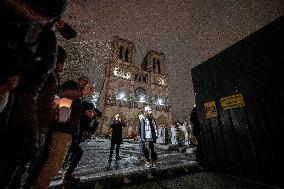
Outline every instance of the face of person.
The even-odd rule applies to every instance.
[[[120,119],[120,115],[118,114],[115,116],[115,120],[119,120]]]
[[[79,84],[82,88],[86,88],[87,84],[88,86],[89,80],[88,79],[83,77],[84,78],[79,79]]]
[[[147,115],[151,115],[152,113],[152,111],[151,110],[147,110],[146,113]]]

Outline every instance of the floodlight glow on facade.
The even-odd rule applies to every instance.
[[[158,105],[163,105],[163,99],[159,98],[157,101]]]
[[[139,102],[145,102],[145,97],[144,96],[140,96]]]
[[[125,96],[125,93],[122,92],[118,94],[117,99],[123,100]]]

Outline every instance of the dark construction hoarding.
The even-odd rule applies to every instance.
[[[237,43],[201,64],[192,69],[192,77],[199,120],[201,124],[201,143],[203,150],[205,167],[220,170],[230,174],[256,180],[267,183],[283,186],[282,176],[281,172],[283,172],[284,134],[283,130],[284,124],[284,105],[283,101],[284,97],[283,93],[284,89],[284,35],[284,17],[282,17],[264,27]]]

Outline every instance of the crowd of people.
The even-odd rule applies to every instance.
[[[60,35],[67,40],[77,37],[76,31],[61,18],[65,10],[67,0],[59,0],[50,2],[43,0],[36,1],[20,0],[0,1],[0,29],[1,33],[0,40],[0,130],[0,149],[1,153],[0,162],[0,188],[10,189],[19,188],[48,188],[53,178],[64,165],[67,169],[61,182],[75,182],[79,181],[71,175],[84,153],[79,145],[84,139],[89,138],[93,135],[98,125],[97,118],[103,114],[91,103],[85,100],[84,96],[94,90],[88,86],[89,81],[88,77],[83,76],[75,80],[60,82],[59,73],[63,71],[65,61],[68,53],[57,43],[57,36]]]
[[[92,92],[93,88],[88,86],[89,78],[83,75],[76,80],[60,81],[60,73],[64,71],[64,65],[68,53],[57,43],[57,34],[68,40],[76,37],[76,31],[61,18],[65,10],[67,0],[58,0],[51,3],[45,0],[34,1],[22,0],[0,1],[0,29],[1,33],[0,40],[0,111],[0,188],[10,189],[19,188],[27,189],[31,188],[38,189],[48,188],[53,178],[62,168],[66,171],[62,178],[62,183],[74,183],[80,180],[72,175],[83,154],[80,144],[85,140],[89,140],[95,132],[98,126],[98,118],[102,116],[101,112],[90,102],[83,97]],[[147,106],[138,119],[137,136],[145,162],[145,167],[157,167],[157,154],[155,148],[155,143],[167,144],[169,142],[168,131],[163,125],[157,126],[150,107]],[[120,160],[119,149],[122,142],[122,129],[125,124],[118,113],[111,124],[112,132],[109,160],[111,162],[114,149],[116,145],[116,160]],[[178,144],[177,130],[182,127],[177,124],[173,124],[171,130],[171,144]],[[186,138],[182,143],[189,144],[190,139]],[[186,125],[184,132],[191,133]]]
[[[136,130],[136,134],[135,138],[139,141],[140,151],[141,155],[144,156],[145,164],[146,167],[156,167],[157,165],[157,154],[155,148],[155,144],[157,140],[157,130],[158,128],[155,120],[152,114],[152,109],[148,106],[146,106],[144,110],[140,113],[139,118],[137,118],[138,122]],[[111,130],[112,128],[111,139],[111,144],[109,158],[108,162],[111,163],[112,161],[112,157],[114,148],[116,145],[116,153],[115,160],[117,161],[121,159],[119,155],[119,152],[120,146],[123,142],[123,136],[122,131],[125,126],[125,122],[121,119],[119,114],[116,114],[114,119],[110,125]]]
[[[138,119],[138,123],[136,129],[136,134],[134,138],[139,142],[140,150],[141,155],[144,157],[146,167],[157,167],[157,154],[155,148],[155,143],[160,144],[186,145],[187,146],[191,144],[196,146],[198,143],[193,133],[193,130],[190,123],[185,122],[182,124],[179,122],[172,122],[170,130],[163,125],[157,125],[150,106],[146,106],[144,110],[140,114]],[[121,159],[119,155],[120,144],[121,145],[123,141],[123,136],[122,131],[125,126],[124,121],[120,118],[120,114],[116,114],[114,120],[111,122],[110,127],[112,129],[111,138],[111,142],[110,153],[108,162],[111,163],[114,148],[116,145],[116,153],[115,160],[117,161]]]
[[[185,146],[192,145],[196,145],[197,143],[195,136],[193,135],[191,123],[183,122],[183,124],[182,124],[179,122],[172,122],[170,128],[165,127],[165,125],[159,125],[157,131],[157,143],[162,144],[174,144],[187,145]]]

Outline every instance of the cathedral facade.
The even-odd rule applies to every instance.
[[[157,125],[162,125],[169,127],[172,120],[172,117],[170,101],[168,93],[168,85],[169,77],[166,71],[166,58],[164,54],[150,49],[145,56],[140,66],[136,66],[134,59],[136,50],[133,42],[115,36],[115,37],[111,44],[112,48],[112,55],[106,66],[105,73],[105,78],[103,88],[100,94],[99,105],[99,109],[104,113],[98,131],[101,134],[110,134],[109,124],[118,112],[126,125],[123,132],[123,137],[129,137],[135,133],[139,114],[144,111],[145,106],[151,106]]]

